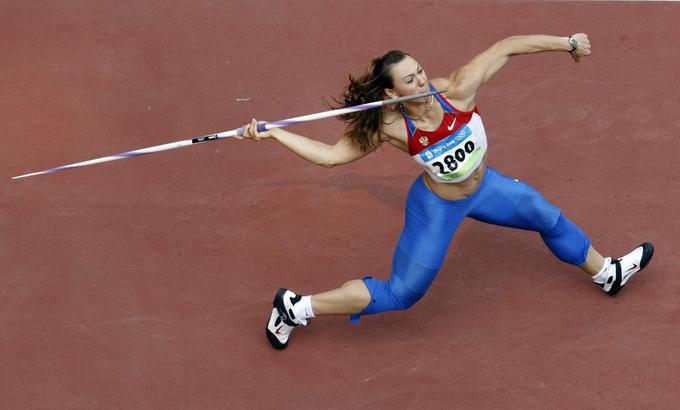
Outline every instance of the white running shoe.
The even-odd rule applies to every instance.
[[[276,308],[273,308],[266,329],[266,336],[274,348],[281,350],[287,347],[290,334],[295,327],[296,326],[290,326],[283,322]]]
[[[296,318],[294,313],[293,306],[301,300],[301,296],[297,295],[293,292],[282,287],[277,293],[273,301],[273,309],[266,327],[266,336],[274,348],[279,349],[285,349],[288,344],[290,334],[295,327],[301,324],[306,326],[308,321],[304,319]]]
[[[607,279],[602,283],[596,283],[607,293],[612,296],[618,293],[633,275],[645,268],[653,256],[654,250],[653,244],[646,242],[637,247],[630,253],[620,258],[611,261],[611,264],[607,270]]]

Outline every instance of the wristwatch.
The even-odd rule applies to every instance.
[[[574,38],[570,36],[568,40],[573,49],[569,50],[570,54],[578,48],[578,41]]]

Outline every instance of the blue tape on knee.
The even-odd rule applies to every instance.
[[[386,311],[407,309],[419,300],[424,294],[424,292],[419,292],[409,289],[398,277],[394,276],[388,281],[376,279],[370,276],[365,276],[363,280],[371,296],[371,301],[363,311],[350,317],[350,320],[357,325],[362,315],[378,313]]]
[[[371,296],[371,300],[364,310],[358,314],[352,315],[351,320],[353,323],[358,324],[359,320],[362,315],[376,313],[380,311],[389,310],[391,309],[381,309],[389,300],[393,305],[395,301],[391,294],[389,287],[389,283],[387,281],[375,279],[371,276],[367,276],[362,279]]]

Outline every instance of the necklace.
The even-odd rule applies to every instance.
[[[413,121],[419,121],[423,119],[423,118],[429,111],[433,106],[434,102],[434,96],[430,94],[430,100],[427,105],[425,109],[421,114],[414,118],[409,115],[405,108],[401,103],[400,107],[402,111],[407,117]]]

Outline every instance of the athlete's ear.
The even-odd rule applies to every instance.
[[[392,89],[388,89],[386,88],[384,92],[386,96],[390,99],[396,98],[398,97],[397,93],[393,90]]]

